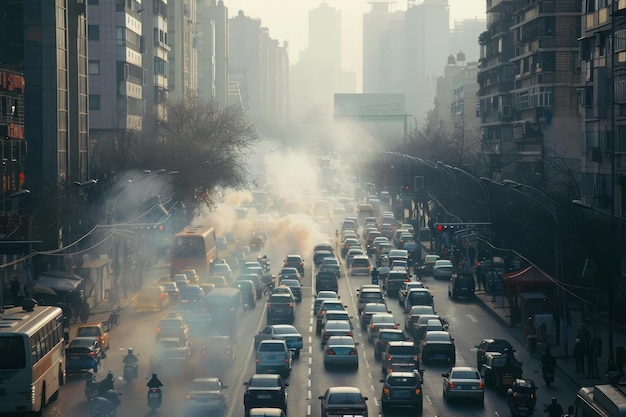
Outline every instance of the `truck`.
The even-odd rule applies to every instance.
[[[591,417],[626,417],[626,384],[622,383],[598,385],[592,387],[583,387],[579,389],[575,401],[573,415]]]
[[[483,364],[481,372],[487,386],[495,386],[500,392],[504,392],[513,385],[516,379],[522,379],[523,377],[522,364],[518,361],[510,356],[509,355],[497,352],[487,352],[485,356],[485,361]]]

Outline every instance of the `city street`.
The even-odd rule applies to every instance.
[[[297,313],[295,325],[303,335],[305,346],[299,359],[294,360],[293,370],[289,379],[288,414],[294,416],[320,416],[319,396],[330,386],[347,385],[358,386],[369,399],[370,415],[380,415],[381,377],[380,362],[374,359],[372,346],[356,321],[354,339],[359,342],[359,371],[339,369],[324,370],[322,350],[314,329],[312,282],[312,265],[308,263],[303,282],[303,299],[296,308]],[[475,346],[483,337],[506,338],[517,348],[516,357],[524,363],[524,376],[535,380],[538,386],[538,413],[542,412],[541,405],[556,396],[564,406],[569,405],[577,388],[568,381],[557,378],[556,383],[548,389],[543,383],[538,359],[530,356],[527,350],[485,310],[473,301],[452,301],[447,298],[447,283],[427,277],[423,281],[434,296],[436,312],[450,322],[449,330],[455,339],[457,350],[457,366],[475,366],[476,360]],[[117,415],[151,415],[145,401],[146,391],[145,382],[151,373],[148,362],[158,320],[176,307],[170,307],[162,312],[136,313],[130,308],[123,312],[120,326],[111,330],[111,347],[98,374],[98,379],[103,378],[110,369],[118,379],[122,372],[122,357],[128,347],[133,347],[140,355],[140,378],[128,387],[123,381],[115,382],[122,401]],[[258,301],[255,310],[245,310],[239,328],[236,345],[237,357],[234,365],[228,369],[214,369],[203,371],[194,356],[189,376],[180,380],[164,379],[164,398],[162,407],[158,411],[158,415],[181,415],[184,409],[184,400],[191,378],[201,376],[219,376],[227,386],[228,400],[227,417],[243,415],[243,382],[254,373],[254,353],[252,349],[252,335],[265,325],[265,298]],[[445,366],[426,365],[424,375],[424,415],[508,415],[505,398],[492,389],[487,388],[484,406],[465,402],[446,405],[442,397],[442,373],[447,370]],[[84,378],[71,376],[61,391],[59,399],[45,410],[44,416],[59,416],[80,417],[88,413],[86,400],[83,393]],[[369,283],[369,277],[345,277],[339,280],[339,292],[351,316],[357,317],[355,301],[356,290],[362,283]],[[404,322],[403,312],[396,299],[388,299],[388,306],[399,324]]]

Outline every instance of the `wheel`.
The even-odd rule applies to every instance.
[[[300,349],[297,349],[294,354],[295,359],[296,358],[299,358],[300,356]]]
[[[359,363],[357,362],[354,367],[354,370],[358,370],[359,366]]]
[[[34,413],[39,416],[42,414],[45,406],[46,400],[46,389],[45,382],[42,387],[42,392],[40,401],[40,405],[39,410],[38,410]]]

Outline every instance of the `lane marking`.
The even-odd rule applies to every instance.
[[[374,385],[372,383],[370,386],[372,391],[375,391]]]
[[[308,359],[308,364],[311,365],[312,363],[312,359],[310,356]]]
[[[312,395],[310,390],[308,390],[307,393],[308,398],[310,399],[311,398],[311,394]]]
[[[311,404],[307,405],[307,410],[306,415],[309,416],[311,415],[311,405],[309,405]]]
[[[431,405],[433,405],[432,399],[431,399],[430,395],[426,395],[427,402]]]
[[[379,403],[377,398],[375,396],[374,401],[377,407],[379,406]]]
[[[475,316],[474,316],[470,314],[466,314],[466,318],[467,317],[474,323],[478,323],[478,321]]]
[[[311,326],[309,326],[309,333],[312,333],[313,329],[313,327]]]
[[[308,338],[308,343],[311,344],[312,342],[312,338],[310,335]]]
[[[310,389],[311,385],[311,379],[309,379],[311,378],[307,379],[307,385]]]
[[[308,371],[308,376],[310,377],[311,376],[311,372],[312,370],[309,366]]]
[[[372,375],[369,371],[368,373],[368,377],[371,379],[372,379]]]
[[[308,349],[308,353],[311,354],[312,354],[312,346],[309,346]]]

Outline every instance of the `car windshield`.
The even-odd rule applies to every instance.
[[[285,345],[282,343],[261,343],[259,346],[259,351],[285,351]]]
[[[325,317],[326,317],[327,320],[349,320],[349,316],[347,312],[341,311],[337,311],[339,312],[333,312],[327,313]]]
[[[192,389],[198,391],[218,391],[220,388],[219,382],[216,380],[210,380],[208,381],[194,381],[193,384]]]
[[[336,346],[340,345],[347,346],[353,346],[354,344],[353,340],[351,338],[347,337],[337,337],[331,336],[329,339],[328,344]]]
[[[402,387],[412,387],[416,385],[417,385],[417,379],[414,377],[397,377],[391,376],[386,380],[387,384],[391,386]]]
[[[327,322],[326,326],[326,330],[345,330],[350,331],[350,324],[342,320],[337,320],[339,321],[331,321]]]
[[[425,260],[425,262],[434,262],[438,260],[439,258],[439,256],[437,255],[426,255]]]
[[[365,312],[367,313],[386,312],[387,312],[387,308],[385,305],[381,305],[367,306],[366,304]]]
[[[69,346],[70,348],[79,347],[84,347],[91,348],[94,344],[93,340],[91,339],[76,339],[72,340]]]
[[[373,319],[373,323],[377,324],[390,323],[395,323],[393,316],[381,315],[374,315],[372,321]]]
[[[324,261],[322,262],[322,266],[337,266],[339,265],[339,261],[335,258],[334,257],[332,258],[324,258]]]
[[[182,321],[179,319],[164,319],[159,323],[159,327],[164,328],[180,328],[182,325]]]
[[[413,355],[417,353],[417,348],[414,346],[409,345],[407,346],[390,346],[389,349],[389,353],[392,355],[403,355],[407,356],[409,355]]]
[[[300,287],[300,285],[299,281],[291,279],[285,279],[281,281],[281,285],[285,285],[291,287]]]
[[[249,384],[250,387],[278,387],[279,385],[278,380],[274,378],[258,377],[254,377],[256,378],[252,378]]]
[[[280,326],[278,327],[274,327],[274,333],[283,335],[288,334],[295,334],[299,332],[292,326]]]
[[[426,336],[426,341],[429,342],[433,341],[440,342],[444,342],[442,341],[449,342],[450,340],[450,335],[444,332],[445,333],[436,333],[428,332]]]
[[[413,315],[430,314],[434,313],[433,307],[429,306],[413,306],[410,311],[410,314]]]
[[[451,378],[458,379],[462,379],[479,380],[480,376],[477,371],[467,370],[456,370],[451,373]]]
[[[176,284],[172,283],[162,283],[163,287],[165,290],[166,291],[173,291],[177,289]]]
[[[452,267],[452,263],[450,261],[446,260],[437,260],[435,263],[435,267],[439,268],[440,267]]]
[[[280,275],[287,275],[292,274],[290,275],[295,275],[299,273],[297,269],[292,267],[287,267],[289,268],[282,268],[281,272],[280,270]]]
[[[371,291],[373,292],[362,292],[360,296],[361,299],[363,300],[382,299],[382,294],[379,292]],[[387,311],[383,309],[379,311]]]
[[[360,404],[363,402],[362,397],[359,393],[331,393],[328,399],[328,404]]]
[[[396,341],[404,341],[406,338],[404,334],[399,332],[381,332],[379,335],[379,339],[383,340]]]
[[[344,309],[342,304],[336,303],[330,303],[324,302],[322,306],[322,309],[327,311],[334,310],[342,310]]]
[[[366,267],[370,266],[369,259],[355,258],[352,265],[358,267]]]

